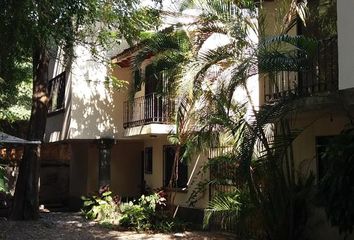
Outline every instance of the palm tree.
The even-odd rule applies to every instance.
[[[194,41],[198,53],[187,66],[181,82],[183,86],[193,86],[184,89],[186,97],[193,96],[192,101],[205,104],[204,108],[208,112],[199,112],[197,122],[201,125],[199,134],[222,132],[227,133],[233,140],[233,151],[227,156],[239,166],[235,171],[247,186],[251,196],[251,201],[260,209],[266,233],[270,239],[300,239],[305,221],[305,213],[297,212],[300,217],[294,215],[300,203],[305,203],[303,195],[309,189],[312,178],[308,178],[305,182],[295,181],[295,169],[291,146],[298,133],[291,130],[288,121],[295,107],[295,98],[289,97],[264,106],[258,111],[256,104],[252,102],[247,84],[249,78],[260,73],[269,74],[280,71],[292,71],[296,72],[311,68],[312,56],[316,47],[315,41],[299,36],[281,35],[255,42],[248,38],[249,31],[257,31],[251,6],[246,10],[230,2],[214,1],[207,1],[208,5],[203,5],[204,14],[199,21],[201,27],[194,32]],[[246,93],[248,104],[252,117],[240,116],[243,105],[234,101],[234,96],[236,89],[242,87]],[[213,34],[222,34],[228,37],[228,42],[211,50],[201,52],[202,47]],[[221,78],[209,80],[213,73]],[[270,125],[273,129],[269,135],[266,130]],[[201,138],[193,138],[193,140],[201,140]],[[229,77],[225,78],[225,71]],[[216,82],[219,84],[214,88]]]
[[[179,162],[181,146],[187,145],[188,152],[194,152],[209,146],[232,145],[231,153],[223,157],[235,163],[236,185],[242,191],[249,191],[250,200],[262,216],[265,233],[272,239],[294,239],[300,237],[302,232],[299,226],[303,226],[303,218],[295,218],[295,210],[301,199],[299,197],[307,187],[296,188],[302,184],[308,186],[310,181],[305,184],[296,181],[291,145],[297,133],[292,131],[287,121],[293,111],[295,99],[290,97],[264,106],[259,110],[251,97],[247,83],[249,78],[258,74],[270,74],[284,70],[299,71],[311,66],[311,55],[316,47],[315,41],[299,36],[281,35],[266,39],[258,37],[252,39],[248,37],[253,33],[256,37],[258,32],[256,6],[249,1],[241,1],[236,4],[232,1],[210,1],[195,2],[203,12],[192,26],[192,31],[185,34],[191,47],[180,56],[183,60],[170,65],[162,71],[172,70],[177,72],[174,79],[176,95],[181,96],[176,117],[176,133],[171,136],[179,147],[175,158],[174,173]],[[167,58],[178,49],[178,45],[152,39],[142,52],[154,52],[157,61]],[[234,100],[235,91],[240,88],[246,93],[246,101],[241,103]],[[222,42],[210,49],[205,47],[212,38],[221,38]],[[177,175],[174,174],[170,182],[171,185]],[[271,134],[267,133],[267,128],[272,128]],[[246,112],[252,117],[246,117]]]

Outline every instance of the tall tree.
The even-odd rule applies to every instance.
[[[227,181],[233,180],[244,183],[251,195],[252,203],[259,209],[266,232],[273,239],[295,239],[301,237],[301,229],[304,219],[298,218],[305,210],[297,211],[297,205],[303,203],[299,197],[306,189],[301,182],[296,182],[294,164],[291,154],[291,144],[295,136],[284,119],[286,115],[290,113],[293,106],[291,100],[287,99],[265,106],[259,111],[249,95],[250,90],[247,83],[249,78],[260,73],[266,74],[281,71],[290,71],[297,72],[311,67],[311,57],[316,48],[315,42],[300,36],[293,37],[286,35],[281,35],[266,39],[259,35],[259,41],[249,36],[259,33],[256,7],[252,1],[238,1],[200,0],[194,2],[202,9],[202,13],[189,34],[192,40],[194,52],[187,58],[182,71],[179,75],[179,87],[181,91],[177,96],[183,96],[178,112],[176,142],[197,146],[211,133],[206,141],[216,144],[222,135],[232,147],[228,162],[231,173],[226,175]],[[287,32],[294,21],[296,11],[302,9],[303,5],[294,5],[297,1],[292,1],[291,7],[284,20],[284,27],[281,32]],[[245,100],[250,114],[245,115],[245,104],[236,102],[234,96],[238,88],[243,89],[248,96]],[[204,47],[213,36],[224,37],[224,41],[220,42],[209,49]],[[269,136],[266,130],[270,123],[275,123],[278,128],[276,137]],[[193,115],[192,128],[187,129],[185,122],[191,121]],[[161,46],[154,43],[150,50],[156,51],[154,45]],[[176,157],[174,167],[178,164],[179,157]],[[162,47],[161,52],[166,54],[166,48]],[[259,152],[254,151],[258,148]]]
[[[17,120],[28,119],[28,107],[30,99],[26,98],[27,93],[21,95],[19,92],[23,86],[22,81],[27,80],[28,81],[31,77],[31,66],[28,52],[24,51],[25,47],[17,47],[22,44],[17,41],[19,33],[21,35],[22,30],[19,26],[23,20],[23,15],[20,10],[21,6],[21,1],[12,4],[10,1],[5,0],[1,2],[0,6],[2,10],[0,13],[0,33],[1,31],[0,40],[1,44],[0,49],[0,120],[4,120],[8,121]],[[25,107],[15,109],[15,105]],[[18,110],[25,110],[25,112]]]
[[[257,208],[263,221],[263,226],[269,239],[301,239],[306,218],[306,199],[302,198],[311,182],[301,182],[301,178],[295,178],[295,170],[291,145],[297,134],[290,129],[287,119],[295,106],[291,98],[282,99],[269,105],[265,105],[259,110],[250,95],[250,89],[247,82],[250,77],[261,73],[265,74],[283,71],[297,72],[311,68],[312,58],[316,48],[316,44],[313,40],[298,36],[281,35],[266,39],[260,36],[259,41],[253,41],[249,38],[251,29],[256,30],[257,22],[252,20],[252,5],[245,5],[247,1],[243,1],[243,5],[239,6],[232,4],[236,1],[205,1],[209,4],[203,5],[206,14],[200,18],[201,26],[196,32],[199,37],[198,42],[204,43],[214,34],[222,34],[227,36],[229,41],[213,49],[198,55],[194,62],[187,67],[188,80],[194,84],[188,84],[193,97],[210,96],[210,101],[205,101],[205,112],[199,110],[201,129],[201,136],[205,135],[206,130],[212,133],[223,133],[231,139],[232,149],[230,153],[214,161],[215,165],[220,165],[222,159],[227,164],[223,170],[231,172],[225,174],[226,182],[232,180],[238,188],[244,188],[245,182],[253,205]],[[245,103],[241,104],[235,101],[236,88],[242,88],[247,96]],[[272,134],[266,134],[271,122],[276,126]],[[247,117],[242,110],[246,102],[249,109]],[[216,76],[214,81],[206,82],[214,71]],[[304,206],[301,210],[297,206]]]
[[[2,11],[0,15],[3,41],[0,48],[0,73],[6,73],[1,76],[4,82],[12,82],[14,69],[8,67],[28,60],[32,61],[33,86],[32,99],[32,107],[28,135],[28,140],[43,140],[49,99],[47,87],[48,83],[48,76],[49,50],[57,46],[62,46],[69,51],[76,44],[90,44],[94,54],[96,47],[105,47],[114,40],[118,40],[124,37],[130,43],[137,39],[139,31],[154,26],[151,22],[156,19],[156,11],[139,8],[137,0],[87,0],[83,1],[77,0],[32,0],[5,0],[0,3]],[[19,176],[17,181],[12,219],[38,219],[38,189],[40,146],[26,146],[20,166]]]

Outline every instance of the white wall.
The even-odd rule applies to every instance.
[[[115,89],[111,86],[105,84],[107,73],[107,69],[105,64],[95,61],[87,48],[83,46],[75,46],[75,52],[76,58],[71,70],[72,84],[72,94],[71,119],[69,133],[69,139],[93,139],[102,137],[113,138],[117,136],[118,131],[115,122],[116,109],[114,100],[115,94]]]
[[[354,72],[354,23],[354,1],[346,0],[337,0],[337,19],[338,41],[338,53],[339,75],[339,88],[340,90],[354,87],[354,78],[353,80]]]
[[[58,113],[48,115],[47,120],[45,133],[44,140],[46,142],[55,142],[69,138],[68,137],[69,125],[70,121],[71,107],[71,92],[72,78],[70,72],[66,72],[66,83],[65,90],[64,107],[64,111],[61,111]],[[49,69],[48,74],[49,74],[48,78],[51,79],[55,77],[61,73],[66,70],[64,64],[63,65],[64,59],[64,51],[60,48],[56,48],[58,49],[53,49],[50,53],[52,57],[49,62]]]
[[[147,184],[151,189],[155,189],[163,187],[164,169],[164,153],[163,151],[164,145],[172,145],[168,140],[166,135],[162,136],[159,136],[155,138],[149,138],[144,141],[144,147],[153,147],[153,154],[152,174],[144,174],[144,178]],[[174,203],[179,206],[189,207],[188,199],[195,189],[196,191],[198,182],[202,181],[209,177],[208,172],[202,172],[201,169],[204,165],[206,163],[207,157],[201,154],[197,156],[192,157],[191,161],[188,162],[188,174],[187,191],[183,192],[177,192],[176,194]],[[198,196],[198,200],[194,207],[200,208],[204,208],[207,206],[208,198],[208,187],[206,187],[205,191],[200,193]]]
[[[307,177],[310,172],[318,176],[317,169],[318,171],[318,166],[316,152],[316,137],[323,136],[334,136],[339,134],[346,126],[350,125],[350,120],[349,120],[346,112],[337,107],[337,110],[333,107],[331,108],[327,106],[326,108],[309,112],[303,113],[301,115],[294,117],[292,124],[292,129],[301,129],[302,131],[300,135],[295,140],[293,144],[294,157],[295,161],[295,166],[298,171],[297,176]],[[309,239],[334,240],[344,239],[339,235],[338,228],[332,227],[326,216],[323,208],[314,207],[311,210],[308,221],[308,228],[309,230],[308,235]],[[347,239],[353,239],[352,236]]]
[[[47,121],[45,139],[46,142],[53,142],[68,139],[95,139],[103,137],[108,138],[118,138],[119,129],[122,136],[122,100],[119,94],[119,90],[111,84],[107,84],[106,79],[108,74],[107,65],[93,57],[88,47],[80,45],[74,47],[74,55],[76,56],[73,61],[70,71],[67,71],[67,77],[65,95],[65,107],[64,111],[54,115],[50,115]],[[54,77],[64,71],[64,67],[61,60],[64,52],[58,51],[56,58],[51,59],[50,64],[50,78]],[[131,73],[123,73],[125,79],[131,79]],[[101,52],[104,58],[109,59],[109,55],[102,51]],[[120,79],[121,76],[116,76]]]

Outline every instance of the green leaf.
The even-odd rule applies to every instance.
[[[110,195],[113,193],[111,191],[107,191],[103,193],[102,196],[105,197]]]

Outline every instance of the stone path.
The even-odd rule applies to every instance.
[[[5,219],[0,219],[0,239],[19,240],[33,239],[38,240],[66,240],[83,239],[87,240],[96,239],[138,239],[151,240],[164,239],[162,240],[171,239],[213,240],[230,239],[234,239],[234,237],[226,234],[209,232],[187,232],[171,234],[164,234],[160,233],[156,234],[150,233],[137,233],[133,231],[121,231],[113,229],[103,228],[96,223],[91,221],[87,221],[81,217],[79,213],[55,213],[42,213],[41,218],[37,221],[8,221]]]

